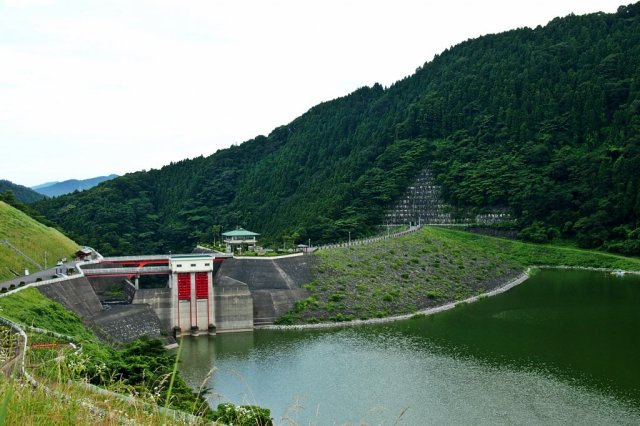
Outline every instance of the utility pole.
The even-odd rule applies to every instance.
[[[351,231],[348,231],[349,235],[348,239],[349,237],[349,246],[351,243]]]
[[[47,251],[44,251],[44,269],[47,269]]]

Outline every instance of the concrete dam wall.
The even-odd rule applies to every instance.
[[[280,258],[228,258],[221,262],[220,267],[208,273],[208,278],[204,282],[202,272],[173,272],[168,278],[166,288],[137,289],[123,277],[78,277],[38,287],[42,293],[74,312],[105,341],[127,342],[143,335],[158,337],[176,334],[203,334],[221,332],[250,331],[256,325],[269,324],[293,308],[295,302],[309,296],[301,286],[312,281],[311,264],[313,256],[302,255]],[[122,289],[118,302],[104,294],[115,289]]]
[[[124,305],[103,307],[92,285],[86,277],[79,277],[64,281],[49,284],[38,287],[39,291],[51,299],[61,304],[79,316],[83,321],[90,328],[103,340],[122,343],[131,341],[143,335],[147,335],[151,337],[161,337],[163,328],[154,310],[148,305]]]
[[[136,291],[131,303],[149,305],[157,315],[163,329],[173,332],[174,327],[179,327],[179,334],[193,333],[198,334],[211,332],[211,326],[215,326],[215,332],[232,332],[252,330],[255,325],[269,324],[293,308],[295,301],[308,297],[308,292],[300,287],[312,280],[309,255],[281,258],[227,258],[214,270],[212,277],[212,306],[208,306],[204,300],[181,301],[175,289],[175,282],[166,288],[157,289],[141,289]]]
[[[254,325],[271,324],[276,319],[292,309],[295,301],[308,297],[308,292],[300,286],[312,281],[311,264],[313,257],[303,255],[299,256],[273,259],[267,258],[240,258],[228,259],[224,261],[217,275],[222,278],[227,277],[246,285],[251,295],[253,303],[252,317]]]

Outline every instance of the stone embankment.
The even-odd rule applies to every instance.
[[[450,224],[457,223],[452,217],[450,213],[451,207],[442,202],[441,197],[441,190],[430,170],[424,169],[407,188],[404,194],[389,208],[385,214],[385,221],[390,224],[416,223],[433,224]]]
[[[364,320],[354,320],[350,321],[312,324],[286,325],[267,325],[255,328],[265,329],[282,330],[311,329],[332,328],[379,324],[400,321],[409,319],[417,315],[429,315],[455,308],[457,305],[474,302],[482,298],[494,296],[504,292],[520,284],[529,278],[529,269],[511,280],[496,288],[488,292],[462,300],[435,307],[422,310],[409,314],[380,318],[375,318]]]
[[[472,216],[470,212],[460,211],[455,216],[451,213],[456,210],[450,205],[444,202],[441,195],[441,187],[437,184],[432,172],[427,168],[422,170],[401,196],[385,211],[385,223],[390,224],[401,224],[414,223],[428,225],[467,226],[474,224],[487,225],[504,222],[511,222],[512,219],[507,209],[494,207],[490,211]]]

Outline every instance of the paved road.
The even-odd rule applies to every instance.
[[[0,288],[9,288],[9,286],[13,284],[17,287],[20,282],[31,283],[36,282],[39,277],[42,281],[54,278],[54,275],[60,273],[67,274],[68,270],[72,268],[77,272],[76,263],[84,263],[82,262],[71,261],[73,262],[67,262],[60,266],[56,266],[42,271],[34,272],[27,276],[23,276],[14,278],[0,283]]]

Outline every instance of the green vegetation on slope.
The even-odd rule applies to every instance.
[[[0,193],[7,191],[11,191],[15,196],[18,201],[25,203],[31,203],[45,198],[45,196],[27,187],[20,185],[14,183],[7,180],[0,179]]]
[[[73,375],[70,379],[87,381],[93,384],[111,388],[121,386],[125,392],[140,395],[158,395],[157,400],[164,402],[169,386],[168,378],[173,370],[175,356],[168,354],[159,340],[139,339],[124,346],[117,350],[99,341],[92,331],[85,327],[80,318],[56,302],[49,299],[36,290],[30,288],[0,299],[0,307],[2,316],[21,324],[29,325],[70,336],[82,347],[83,364],[81,369],[72,369]],[[211,414],[203,398],[196,396],[178,375],[171,391],[170,407],[190,412]],[[38,370],[44,379],[55,379],[56,369],[52,371],[53,377],[47,377],[46,368]],[[78,360],[69,358],[69,362],[78,362]]]
[[[203,389],[194,394],[178,373],[172,380],[176,357],[165,350],[161,341],[142,337],[117,349],[100,342],[90,329],[86,328],[79,317],[32,288],[0,298],[0,315],[21,324],[30,325],[72,337],[75,344],[79,344],[81,351],[60,348],[28,350],[27,361],[31,373],[36,375],[37,380],[67,395],[64,402],[40,390],[27,394],[14,382],[3,382],[0,377],[0,395],[8,395],[10,418],[35,419],[51,419],[51,414],[60,416],[60,422],[55,424],[69,424],[69,418],[76,424],[91,424],[90,417],[93,413],[81,402],[89,398],[92,404],[113,415],[106,418],[104,424],[121,424],[121,418],[128,418],[143,424],[167,424],[165,416],[144,404],[152,404],[179,410],[196,416],[201,420],[191,424],[207,424],[216,419],[227,424],[236,424],[266,426],[271,425],[270,410],[255,406],[236,406],[229,403],[219,404],[217,410],[210,409],[205,399]],[[98,385],[114,392],[136,397],[137,401],[125,401],[76,386],[72,382],[85,382]],[[34,332],[29,332],[29,341],[38,343],[65,340]],[[168,424],[183,424],[179,421]]]
[[[590,250],[579,249],[571,247],[558,246],[551,244],[536,244],[491,237],[458,230],[439,228],[426,228],[424,229],[436,238],[446,238],[457,245],[463,250],[476,247],[488,252],[498,253],[503,256],[518,263],[523,269],[530,266],[561,266],[593,268],[619,269],[633,271],[640,271],[640,258],[627,257]]]
[[[398,197],[420,170],[429,166],[435,173],[447,201],[464,211],[503,207],[517,219],[524,238],[541,242],[557,237],[575,239],[583,248],[601,247],[627,254],[640,254],[640,76],[640,3],[619,8],[617,14],[595,14],[554,19],[546,27],[524,28],[469,40],[443,52],[407,78],[387,88],[376,85],[358,90],[348,96],[315,106],[305,114],[273,132],[208,156],[183,161],[155,170],[127,175],[88,191],[38,203],[38,208],[77,238],[108,254],[191,249],[196,241],[209,241],[220,224],[226,231],[239,225],[262,234],[264,244],[281,240],[283,235],[299,234],[301,241],[334,241],[368,234],[383,221],[383,210]]]
[[[294,310],[281,318],[278,322],[284,324],[305,322],[344,321],[410,313],[483,293],[500,285],[522,272],[526,267],[535,265],[596,267],[632,270],[640,270],[640,259],[636,259],[577,249],[519,242],[448,229],[427,227],[417,232],[397,238],[364,245],[360,245],[317,252],[313,282],[305,286],[311,293],[310,297],[296,303]]]
[[[55,229],[44,225],[0,200],[0,240],[6,240],[39,264],[44,266],[44,257],[46,252],[49,268],[57,261],[63,257],[72,258],[74,253],[79,248],[77,244]],[[14,277],[13,271],[22,274],[25,268],[32,271],[37,270],[37,266],[4,244],[0,243],[0,280],[5,280]]]
[[[150,410],[143,399],[139,398],[134,401],[122,399],[91,391],[72,382],[56,382],[55,386],[49,383],[57,391],[59,396],[53,394],[48,390],[42,387],[33,388],[18,380],[7,380],[0,375],[0,424],[8,426],[37,425],[35,424],[67,426],[71,424],[76,425],[90,425],[115,426],[129,423],[141,425],[168,425],[207,424],[211,422],[189,423],[175,420],[155,410]],[[102,410],[104,416],[99,414],[98,410]]]

